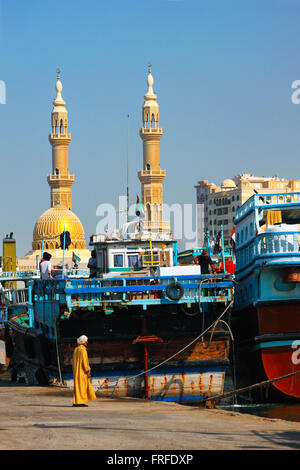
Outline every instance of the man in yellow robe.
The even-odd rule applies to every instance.
[[[88,339],[84,334],[77,339],[78,346],[75,349],[73,355],[73,367],[74,383],[73,402],[73,406],[88,406],[86,403],[96,398],[96,396],[92,386],[90,382],[91,373],[89,372],[91,371],[88,359],[87,349]]]

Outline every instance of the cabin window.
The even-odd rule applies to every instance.
[[[115,254],[114,257],[114,267],[123,267],[124,265],[124,258],[123,254]]]
[[[138,265],[138,255],[136,254],[130,254],[132,255],[128,255],[128,267],[137,267]]]

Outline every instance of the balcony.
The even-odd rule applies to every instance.
[[[47,181],[67,181],[74,181],[75,177],[74,175],[68,174],[61,174],[57,175],[55,175],[51,174],[47,175]]]
[[[157,176],[155,175],[161,176],[165,176],[166,174],[166,170],[139,170],[141,171],[137,172],[143,176]]]
[[[289,232],[285,232],[263,233],[256,236],[257,237],[241,248],[236,250],[236,273],[240,273],[243,269],[248,268],[251,264],[260,259],[266,261],[267,258],[272,258],[273,263],[283,261],[283,257],[295,257],[299,259],[296,261],[300,263],[299,240],[300,232],[296,231]]]
[[[145,127],[141,129],[141,132],[146,133],[158,133],[162,134],[162,128],[145,128]]]

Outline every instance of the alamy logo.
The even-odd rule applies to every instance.
[[[300,80],[296,80],[292,82],[291,88],[295,89],[291,96],[291,100],[293,104],[299,104],[300,102]]]
[[[296,365],[300,364],[300,340],[295,340],[292,344],[291,348],[296,350],[292,353],[292,359],[291,359],[293,364]]]
[[[4,81],[2,80],[0,80],[0,104],[6,104],[6,85]]]

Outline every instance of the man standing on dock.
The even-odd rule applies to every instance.
[[[91,373],[90,372],[90,367],[88,359],[87,348],[88,340],[87,336],[83,335],[77,339],[77,346],[74,351],[73,356],[73,367],[74,383],[73,402],[73,406],[77,407],[88,406],[86,403],[96,398],[95,393],[90,382]]]

